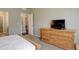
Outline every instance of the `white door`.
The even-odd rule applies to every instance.
[[[31,35],[33,35],[33,14],[28,14],[28,33]]]

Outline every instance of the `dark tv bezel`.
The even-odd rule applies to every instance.
[[[51,20],[51,28],[60,29],[65,29],[65,19],[59,19],[55,20]],[[60,25],[60,27],[58,27],[59,25],[58,24],[60,24],[60,23],[64,25]],[[60,22],[57,24],[56,22]],[[54,23],[54,24],[53,25],[53,23]]]

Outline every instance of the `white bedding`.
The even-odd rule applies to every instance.
[[[0,37],[0,50],[35,50],[35,46],[31,43],[24,39],[18,35],[9,35],[11,36]]]

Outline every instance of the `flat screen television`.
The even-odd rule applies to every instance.
[[[60,29],[65,29],[65,19],[60,19],[56,20],[51,20],[51,28]]]

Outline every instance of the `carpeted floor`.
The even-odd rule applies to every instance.
[[[26,39],[30,38],[28,39],[31,40],[37,43],[38,44],[42,45],[41,46],[40,48],[37,48],[37,50],[64,50],[60,48],[53,45],[48,44],[42,41],[41,40],[40,38],[30,35],[25,35]]]

